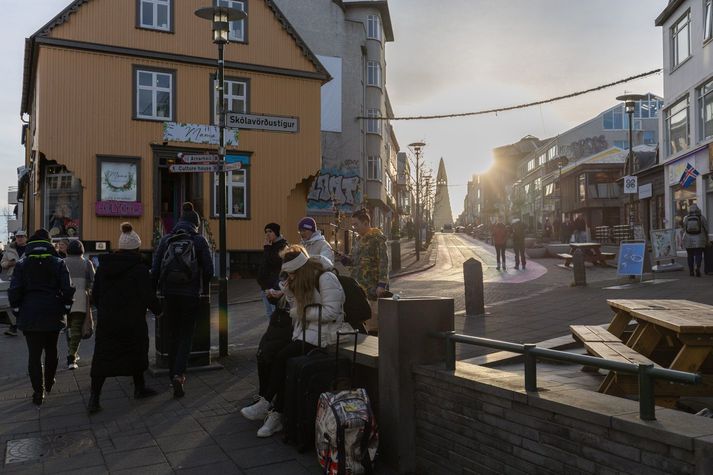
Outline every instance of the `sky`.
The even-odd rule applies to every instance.
[[[465,112],[529,102],[588,88],[661,67],[662,61],[662,31],[654,25],[654,20],[666,5],[667,0],[429,0],[389,0],[395,40],[387,45],[386,82],[396,116]],[[544,138],[563,132],[614,105],[616,96],[626,92],[663,94],[662,75],[657,75],[590,95],[540,107],[488,116],[430,121],[393,122],[402,151],[415,140],[427,142],[423,157],[435,174],[440,157],[445,159],[454,218],[462,211],[467,181],[475,174],[486,170],[491,162],[493,148],[515,142],[529,134]],[[22,83],[24,40],[69,4],[71,0],[3,0],[5,22],[0,32],[0,58],[5,65],[0,92],[0,210],[6,207],[6,189],[17,184],[17,167],[22,165],[20,105]],[[4,236],[4,223],[0,222],[0,236]]]

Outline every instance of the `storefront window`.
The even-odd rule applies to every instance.
[[[688,211],[690,205],[697,203],[696,192],[696,185],[695,183],[684,190],[677,186],[672,189],[673,193],[673,220],[674,218],[673,227],[674,229],[681,228],[684,217],[688,214]]]
[[[49,232],[52,237],[75,237],[80,236],[81,212],[81,182],[63,166],[48,166],[45,171],[44,188],[43,225]]]

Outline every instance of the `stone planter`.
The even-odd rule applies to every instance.
[[[525,240],[525,248],[531,248],[535,246],[537,239],[532,237],[526,237]]]
[[[528,257],[532,258],[533,259],[538,259],[543,258],[545,257],[547,253],[547,249],[544,247],[532,247],[528,248],[526,247],[525,251]]]

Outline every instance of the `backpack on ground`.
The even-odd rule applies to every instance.
[[[685,232],[688,234],[699,234],[701,231],[701,221],[700,217],[695,215],[691,215],[686,218],[686,227]]]
[[[194,280],[198,275],[198,263],[196,250],[192,235],[183,231],[179,231],[168,239],[166,249],[162,259],[160,277],[160,282],[172,285],[182,285],[187,284]]]

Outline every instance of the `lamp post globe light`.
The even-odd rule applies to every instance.
[[[628,117],[628,139],[629,151],[625,166],[625,175],[633,176],[634,172],[633,135],[633,115],[635,111],[636,102],[643,100],[648,99],[648,95],[632,94],[626,94],[617,97],[616,100],[625,102],[625,111]],[[629,193],[629,225],[633,226],[636,221],[633,204],[634,204],[634,193]]]
[[[218,75],[217,82],[219,114],[219,168],[218,198],[217,202],[219,218],[219,314],[219,357],[228,356],[228,307],[227,284],[227,257],[226,202],[225,141],[225,125],[224,70],[224,45],[229,42],[230,22],[244,19],[248,16],[240,9],[221,6],[215,6],[198,9],[194,15],[212,22],[213,41],[218,47]]]
[[[416,236],[416,244],[415,242],[416,258],[418,262],[420,260],[421,242],[421,224],[422,214],[420,204],[421,185],[420,184],[420,158],[422,151],[426,144],[423,142],[415,142],[408,145],[409,148],[416,157]]]

